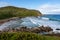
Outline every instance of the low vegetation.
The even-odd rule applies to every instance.
[[[18,17],[22,18],[22,17],[35,16],[40,16],[41,14],[42,13],[37,10],[32,10],[24,8],[20,8],[11,6],[7,6],[5,7],[1,7],[0,10],[0,19],[4,19],[14,17]]]
[[[4,33],[0,33],[0,40],[60,40],[60,38],[59,37],[49,36],[45,36],[38,34],[27,32],[2,32]]]

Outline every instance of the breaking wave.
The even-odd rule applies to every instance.
[[[28,17],[24,18],[16,20],[12,20],[3,24],[0,26],[0,30],[2,30],[7,27],[14,27],[12,28],[23,26],[32,27],[36,27],[44,25],[45,26],[49,26],[54,29],[59,28],[60,28],[60,22],[51,20],[51,19],[43,17],[37,18],[39,17]]]

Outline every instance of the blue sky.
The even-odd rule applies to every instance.
[[[56,14],[60,14],[60,0],[0,0],[0,7],[9,6],[13,6],[22,7],[30,9],[35,9],[40,11],[44,14],[54,14],[52,13]]]

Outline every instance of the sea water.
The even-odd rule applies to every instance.
[[[47,23],[51,25],[48,25],[55,30],[57,28],[59,28],[60,30],[60,14],[48,14],[41,16],[44,17],[49,18],[49,22],[51,23]],[[51,21],[52,22],[50,22],[50,21]]]
[[[37,27],[42,26],[42,25],[51,27],[55,32],[56,28],[60,28],[60,15],[52,15],[48,14],[50,15],[46,15],[35,17],[28,17],[16,20],[12,20],[3,24],[0,26],[0,30],[2,30],[7,27],[15,27],[13,28],[22,26],[33,27]]]

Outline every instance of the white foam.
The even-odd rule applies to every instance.
[[[49,20],[49,18],[44,17],[40,18],[44,20]]]
[[[31,27],[37,27],[42,25],[47,26],[49,26],[55,30],[56,28],[60,28],[60,22],[56,21],[52,21],[47,18],[43,18],[43,20],[35,17],[25,17],[27,18],[22,18],[21,20],[17,21],[19,20],[7,22],[0,26],[0,30],[5,28],[6,27],[17,27],[21,25]],[[21,23],[20,21],[22,20],[23,22]]]

